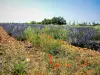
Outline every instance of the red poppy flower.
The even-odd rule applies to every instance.
[[[54,66],[54,70],[56,70],[56,66]]]
[[[52,65],[53,63],[54,62],[50,61],[49,64]]]
[[[88,66],[88,60],[86,60],[84,64],[86,66]]]
[[[86,60],[85,63],[88,63],[88,60]]]
[[[40,75],[40,72],[36,73],[39,75]]]
[[[72,64],[67,64],[67,68],[68,66],[70,69],[71,65]]]
[[[50,54],[48,54],[48,57],[51,59],[54,57]]]
[[[77,74],[80,75],[81,75],[81,73]]]
[[[52,37],[50,36],[47,37],[50,39],[52,39]]]
[[[61,65],[58,63],[54,66],[59,67]]]

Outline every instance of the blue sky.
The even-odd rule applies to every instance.
[[[39,21],[43,20],[45,18],[51,18],[55,16],[61,16],[65,18],[67,22],[68,21],[74,22],[72,21],[81,22],[85,22],[83,21],[91,22],[95,21],[100,23],[100,0],[0,0],[0,22],[28,22],[32,20]]]

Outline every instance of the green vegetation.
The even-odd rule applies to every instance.
[[[91,49],[76,47],[71,45],[71,44],[65,41],[70,41],[69,38],[69,32],[71,36],[70,40],[71,38],[73,41],[73,37],[75,37],[79,39],[82,37],[84,37],[89,31],[89,35],[92,30],[93,32],[92,28],[88,27],[77,26],[73,28],[72,26],[70,30],[69,30],[63,27],[64,26],[52,27],[48,26],[43,28],[43,29],[33,27],[29,26],[24,32],[24,37],[25,39],[23,44],[17,43],[17,45],[15,45],[15,48],[12,48],[6,47],[2,45],[0,47],[0,51],[3,51],[3,68],[2,75],[39,75],[99,75],[100,73],[100,53],[95,51],[89,50]],[[32,47],[30,48],[26,46],[26,44],[27,42],[32,44]],[[79,33],[75,33],[75,28],[79,28]],[[19,44],[21,46],[16,46]],[[14,44],[13,45],[14,47]]]
[[[26,75],[27,73],[26,74],[27,70],[27,65],[28,67],[27,63],[28,65],[27,61],[25,61],[15,64],[13,70],[12,74],[15,75]]]
[[[65,25],[66,24],[66,20],[62,17],[54,17],[51,19],[47,19],[45,18],[42,22],[38,22],[36,23],[35,21],[31,21],[30,24],[43,24],[48,25],[52,24],[57,25]]]
[[[46,26],[43,30],[43,33],[45,33],[51,36],[55,39],[59,39],[66,40],[68,36],[68,31],[64,28],[58,27],[60,26],[56,27],[50,27]]]
[[[37,24],[50,25],[66,25],[79,26],[100,26],[100,24],[95,22],[96,21],[89,23],[91,22],[84,22],[80,23],[73,21],[72,23],[71,21],[67,22],[66,21],[63,17],[59,16],[60,17],[54,17],[50,19],[46,18],[43,18],[45,19],[40,22],[37,22],[33,20],[34,21],[28,22],[31,24]]]
[[[58,31],[58,28],[56,29],[46,27],[40,32],[42,33],[38,33],[39,39],[40,43],[39,41],[40,46],[39,44],[38,47],[41,47],[43,51],[44,53],[45,51],[44,62],[45,60],[47,70],[46,75],[50,73],[53,75],[67,75],[65,74],[70,75],[81,75],[79,74],[86,75],[93,75],[91,74],[96,75],[96,74],[98,75],[99,73],[99,69],[96,64],[97,63],[93,64],[91,63],[94,62],[90,59],[90,55],[89,57],[86,56],[88,56],[87,52],[86,54],[82,54],[82,57],[79,51],[78,53],[77,50],[69,49],[70,48],[68,45],[67,49],[64,47],[63,47],[65,38],[61,38],[64,37],[65,37],[65,34],[67,37],[68,33],[67,35],[68,30],[67,32],[63,29],[62,29]],[[32,33],[35,34],[37,33],[34,31],[37,30],[36,28],[34,29],[32,31],[32,28],[30,32],[29,30],[27,34],[31,34],[29,33],[34,32],[36,33]],[[38,41],[38,40],[34,39],[30,39],[33,41],[32,44],[33,43],[33,45],[37,43],[34,43],[33,42],[35,41],[32,40]],[[33,35],[28,36],[31,37],[31,36],[36,38],[38,38]],[[81,33],[82,36],[85,33]],[[27,32],[27,28],[26,31],[24,32]],[[100,61],[99,59],[97,62]],[[29,39],[31,38],[26,38]],[[42,71],[41,74],[43,73]],[[79,36],[78,34],[77,36]],[[63,72],[62,70],[63,68]],[[95,57],[94,58],[95,60]]]
[[[31,21],[30,24],[36,24],[36,21]]]
[[[50,36],[46,34],[45,33],[44,31],[42,35],[42,31],[40,32],[38,28],[32,28],[30,27],[26,29],[24,33],[25,37],[26,40],[30,42],[35,46],[37,46],[43,48],[44,51],[48,53],[50,53],[54,55],[55,55],[54,51],[55,52],[54,50],[58,51],[59,50],[61,46],[60,43],[59,44],[57,40],[52,40],[54,39]]]
[[[34,28],[28,27],[24,32],[24,37],[27,41],[31,42],[34,46],[40,46],[41,40],[39,33],[40,35],[40,33],[38,28]]]

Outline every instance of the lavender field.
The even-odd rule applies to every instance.
[[[45,32],[42,30],[47,29],[47,31],[45,31],[46,33],[50,35],[55,39],[60,39],[65,41],[69,43],[70,44],[74,45],[75,46],[90,48],[91,49],[100,51],[100,26],[71,26],[65,25],[61,26],[57,25],[44,25],[40,24],[42,25],[34,24],[18,23],[1,23],[0,26],[2,26],[9,34],[10,35],[18,39],[18,40],[22,40],[26,39],[24,37],[24,33],[25,29],[29,28],[27,27],[32,27],[34,29],[40,29],[36,32],[40,33],[43,32],[41,33]]]

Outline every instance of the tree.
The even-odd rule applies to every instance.
[[[38,22],[35,24],[42,24],[42,22]]]
[[[82,22],[84,23],[79,23],[76,25],[83,26],[87,26],[88,25],[87,22]]]
[[[88,25],[91,26],[91,25],[90,21]]]
[[[42,19],[42,22],[31,21],[30,24],[44,24],[48,25],[51,24],[58,25],[62,25],[66,24],[66,20],[62,17],[54,17],[51,19],[46,19],[46,17],[43,21]]]
[[[86,26],[87,24],[87,22],[83,22],[83,26]]]
[[[31,21],[30,24],[36,24],[36,21]]]
[[[91,25],[95,26],[100,24],[95,22],[95,21],[91,23],[93,24]]]
[[[42,24],[52,24],[51,19],[47,19],[45,18],[42,22]]]
[[[73,21],[72,25],[75,25],[75,21]]]
[[[66,24],[66,20],[62,17],[53,17],[52,20],[52,24],[56,24],[61,25]]]
[[[52,24],[57,24],[57,17],[54,17],[50,20],[52,20]]]

